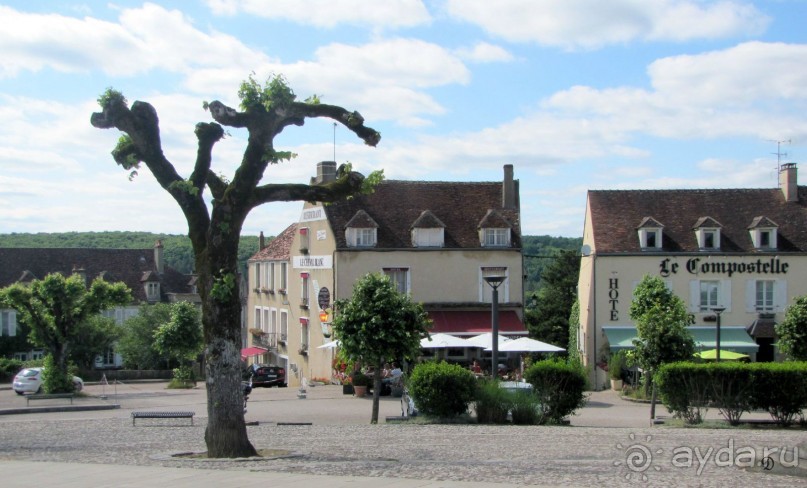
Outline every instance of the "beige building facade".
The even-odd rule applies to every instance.
[[[305,378],[330,378],[336,348],[323,346],[334,340],[330,332],[334,300],[351,298],[354,283],[368,273],[386,273],[401,291],[410,294],[414,301],[423,303],[434,323],[433,331],[468,336],[490,331],[491,317],[491,288],[483,279],[483,274],[495,273],[507,277],[499,289],[500,327],[503,334],[527,335],[523,323],[523,269],[518,201],[518,181],[513,179],[512,165],[506,165],[503,182],[435,182],[383,181],[372,194],[333,204],[304,203],[299,220],[250,259],[248,310],[252,310],[249,319],[249,347],[266,347],[266,352],[251,357],[250,361],[274,363],[288,368],[288,385],[296,386]],[[272,279],[266,270],[287,268],[287,287],[282,295],[256,287],[253,283]],[[327,182],[335,173],[335,163],[323,162],[318,165],[318,175],[312,182]],[[460,362],[471,358],[457,352],[453,359]]]
[[[690,329],[699,350],[715,349],[720,321],[720,349],[747,354],[752,361],[773,361],[781,359],[775,347],[775,327],[795,297],[807,294],[807,188],[797,186],[797,166],[791,162],[780,168],[780,188],[771,189],[590,191],[588,195],[578,290],[580,302],[580,327],[578,331],[578,347],[596,389],[604,387],[607,377],[601,366],[614,351],[632,349],[636,331],[629,312],[634,290],[645,275],[658,276],[686,304],[694,322]]]

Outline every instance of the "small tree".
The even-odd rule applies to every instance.
[[[64,385],[71,385],[68,376],[68,360],[72,345],[80,339],[81,324],[102,311],[117,306],[128,304],[131,300],[130,292],[124,283],[108,283],[98,278],[87,288],[84,278],[77,274],[66,278],[59,273],[47,275],[43,280],[35,280],[28,284],[16,283],[0,290],[0,306],[17,310],[18,321],[30,327],[30,340],[32,344],[44,348],[54,363],[49,374],[64,376],[64,381],[54,381],[53,384]],[[71,387],[64,387],[68,392]]]
[[[656,390],[652,383],[652,377],[661,365],[670,362],[691,360],[695,349],[694,341],[687,327],[692,321],[683,301],[667,288],[664,282],[660,278],[647,275],[643,278],[636,288],[630,308],[630,317],[636,323],[638,339],[633,341],[635,348],[633,358],[645,371],[646,376],[645,389],[652,387],[651,418],[655,417]]]
[[[170,321],[171,305],[167,303],[157,303],[153,305],[144,304],[140,306],[138,314],[126,320],[122,325],[123,334],[117,345],[117,351],[121,354],[125,367],[133,369],[158,369],[168,367],[162,355],[154,348],[154,335],[161,324],[165,323]]]
[[[107,350],[114,346],[124,333],[121,327],[116,324],[114,320],[100,315],[90,317],[87,321],[80,323],[76,332],[77,339],[71,348],[70,359],[76,363],[79,367],[90,369],[94,364],[95,358],[98,354]]]
[[[184,301],[171,304],[170,320],[159,327],[154,334],[154,346],[161,353],[178,362],[180,366],[174,370],[174,380],[184,383],[193,379],[190,368],[186,362],[193,359],[202,351],[203,342],[200,311],[195,305]]]
[[[789,306],[786,310],[784,320],[775,326],[776,334],[778,337],[778,342],[779,350],[790,359],[798,361],[807,361],[807,296],[801,296],[796,299],[793,305]]]
[[[569,340],[569,319],[574,304],[577,300],[577,284],[580,266],[580,259],[579,252],[572,250],[562,250],[558,255],[543,271],[541,278],[541,287],[535,295],[536,301],[535,307],[527,310],[525,314],[525,321],[531,337],[554,344],[567,344]]]
[[[334,335],[340,340],[343,354],[348,359],[374,365],[374,387],[371,423],[375,424],[378,420],[379,398],[381,386],[381,372],[384,362],[415,358],[419,350],[421,339],[428,336],[430,321],[421,304],[413,303],[408,295],[397,291],[395,286],[386,275],[378,273],[365,275],[355,284],[352,297],[348,300],[339,300],[335,302],[336,313],[333,324]]]

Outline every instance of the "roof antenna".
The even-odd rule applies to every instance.
[[[787,140],[767,140],[770,142],[775,142],[777,145],[777,151],[771,154],[777,155],[777,170],[776,175],[777,183],[779,180],[778,176],[781,169],[781,159],[788,156],[788,154],[781,151],[781,145],[784,143],[791,144],[791,140],[789,139]]]

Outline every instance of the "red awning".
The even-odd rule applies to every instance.
[[[267,352],[268,350],[264,348],[258,347],[249,347],[241,350],[241,357],[244,358],[263,354]]]
[[[491,311],[431,311],[427,313],[433,322],[433,327],[429,333],[445,333],[457,335],[476,335],[491,331]],[[516,313],[512,311],[499,311],[499,334],[509,334],[526,335],[527,331]]]

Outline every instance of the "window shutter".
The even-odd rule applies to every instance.
[[[756,280],[746,280],[745,299],[745,306],[746,312],[751,313],[756,312]]]
[[[774,284],[774,311],[779,312],[783,312],[786,307],[788,302],[787,295],[787,281],[783,280],[776,280]]]
[[[731,280],[722,280],[721,283],[720,293],[719,300],[719,305],[725,307],[725,313],[731,312],[731,307],[732,303],[731,296]]]
[[[700,312],[700,284],[699,280],[690,280],[690,312],[696,313]]]

